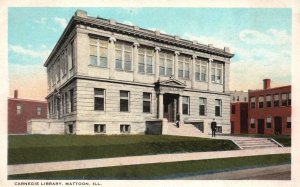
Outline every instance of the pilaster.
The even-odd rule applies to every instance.
[[[112,37],[110,38],[109,39],[109,44],[108,48],[110,49],[108,49],[109,53],[108,55],[109,69],[109,77],[110,79],[114,79],[115,77],[114,73],[115,71],[115,45],[116,39]]]
[[[210,58],[209,60],[208,67],[208,90],[211,90],[211,64],[213,60],[213,59]]]
[[[175,51],[174,55],[175,53],[174,60],[174,78],[177,79],[178,79],[178,55],[179,55],[181,54],[177,51]]]
[[[155,47],[155,81],[157,81],[159,76],[159,52],[161,49],[159,47]]]
[[[197,57],[198,56],[194,55],[192,57],[191,71],[190,75],[191,81],[191,86],[193,90],[195,87],[195,61]]]
[[[139,43],[136,43],[136,42],[132,45],[134,46],[133,53],[133,81],[136,82],[138,81],[137,76],[138,78],[138,49]]]

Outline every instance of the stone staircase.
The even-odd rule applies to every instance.
[[[221,136],[217,138],[220,139],[228,139],[232,141],[238,146],[242,149],[252,149],[261,148],[284,147],[279,143],[274,140],[275,139],[267,138],[263,138],[245,137],[241,137],[227,136],[229,137],[223,136]]]
[[[177,128],[175,123],[168,123],[167,126],[167,134],[169,135],[184,136],[201,137],[205,137],[204,133],[198,128],[192,124],[181,124],[179,128]]]

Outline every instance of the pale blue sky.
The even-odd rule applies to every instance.
[[[226,46],[230,47],[235,56],[232,60],[231,69],[230,84],[231,90],[239,90],[256,89],[261,88],[263,78],[272,78],[272,86],[290,84],[291,80],[291,9],[268,9],[258,8],[244,9],[230,8],[226,9],[222,8],[80,8],[80,9],[86,10],[89,16],[106,18],[115,20],[122,23],[136,25],[143,28],[150,29],[158,29],[168,34],[175,35],[192,40],[197,40],[203,44],[213,43],[214,46],[222,48]],[[67,23],[78,8],[9,8],[8,25],[9,70],[10,86],[11,91],[17,87],[23,87],[18,77],[22,69],[26,69],[28,80],[35,74],[35,79],[40,80],[40,84],[48,85],[45,80],[46,74],[42,66],[48,54],[49,54],[62,33]],[[30,91],[23,90],[26,97],[39,97],[41,96],[30,95]],[[24,87],[23,89],[33,89]]]

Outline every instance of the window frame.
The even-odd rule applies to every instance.
[[[129,72],[133,71],[133,44],[125,41],[116,41],[115,46],[115,57],[114,61],[115,65],[115,69],[119,71],[124,71]],[[128,53],[130,57],[130,61],[128,61],[126,60],[126,56]],[[120,55],[121,59],[117,58],[117,52],[119,52],[122,54]],[[130,69],[127,69],[127,63],[131,64],[130,65]],[[121,67],[120,69],[117,65],[117,63],[121,63]],[[120,46],[120,48],[117,48],[117,46]]]
[[[108,43],[109,45],[108,39],[100,38],[96,38],[90,37],[89,40],[89,64],[93,66],[96,66],[102,68],[108,68]],[[91,46],[96,47],[96,53],[95,55],[91,55]],[[92,63],[91,62],[91,56],[97,57],[96,58],[96,64]],[[102,50],[106,50],[106,58],[105,56],[101,56],[102,52]],[[95,40],[96,42],[95,44],[90,41]],[[102,65],[103,61],[100,59],[106,59]],[[102,42],[104,43],[105,41],[105,45],[102,44]]]
[[[182,114],[185,115],[189,115],[190,113],[190,108],[189,110],[190,104],[190,97],[188,96],[182,96]],[[187,101],[184,100],[184,98],[187,98]],[[185,106],[187,110],[185,113]]]
[[[217,117],[221,117],[222,115],[222,100],[220,99],[215,99],[215,116]],[[218,101],[218,106],[217,104]],[[218,111],[220,112],[217,112]]]
[[[94,124],[94,134],[105,134],[106,132],[106,124]]]
[[[131,133],[131,125],[129,124],[120,124],[120,133],[123,134],[127,134]]]
[[[105,111],[105,100],[106,90],[102,88],[94,88],[94,111]],[[103,100],[102,103],[103,106],[99,106],[101,107],[98,109],[96,107],[97,105],[96,100],[98,99],[101,98]],[[104,94],[99,94],[95,93],[98,91],[102,91],[103,93]]]
[[[199,116],[206,116],[207,110],[206,112],[207,108],[207,98],[201,97],[199,97]]]
[[[42,115],[42,107],[41,106],[37,106],[37,115],[40,116]],[[40,110],[39,111],[39,109],[40,109]]]
[[[143,113],[151,113],[151,106],[152,98],[152,94],[153,93],[143,92]],[[145,106],[146,108],[145,103],[145,102],[149,103],[149,111],[145,111]],[[144,97],[146,95],[144,94],[149,94],[149,99]]]
[[[20,103],[18,103],[16,107],[16,111],[17,115],[21,115],[23,111],[23,105]]]
[[[122,90],[120,90],[120,96],[119,94],[120,100],[120,108],[119,106],[120,112],[130,112],[130,91]],[[123,101],[121,100],[127,100],[127,107],[124,108],[127,108],[127,110],[123,110],[122,104],[125,104],[121,102]],[[127,93],[127,97],[121,96],[122,91],[124,93],[126,92]]]

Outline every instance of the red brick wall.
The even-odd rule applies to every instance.
[[[291,86],[285,86],[283,87],[273,88],[269,89],[253,91],[249,91],[249,102],[248,123],[248,132],[252,134],[258,133],[258,119],[264,119],[264,134],[275,134],[275,117],[281,117],[282,119],[282,134],[286,135],[290,135],[291,133],[291,129],[287,127],[287,117],[291,117],[291,106],[281,106],[281,94],[284,93],[291,93]],[[279,105],[278,107],[274,107],[274,100],[273,95],[276,95],[274,94],[279,94]],[[264,107],[262,108],[258,108],[259,96],[263,96],[264,98]],[[266,107],[266,97],[267,95],[271,95],[271,107],[269,108]],[[256,105],[255,109],[251,109],[251,97],[256,97]],[[271,128],[267,128],[266,122],[267,124],[266,118],[269,118],[267,117],[271,117]],[[255,119],[255,128],[251,128],[250,125],[250,121],[251,117]]]
[[[42,101],[38,101],[21,99],[15,99],[11,98],[9,99],[8,100],[8,133],[11,134],[26,133],[27,131],[27,121],[31,119],[46,119],[47,117],[47,103]],[[18,103],[22,105],[22,110],[21,114],[17,114],[17,107]],[[38,105],[42,107],[41,115],[37,115],[37,109]]]
[[[235,103],[231,103],[231,129],[232,129],[231,133],[234,134],[247,133],[248,131],[248,127],[247,123],[248,117],[248,103],[246,102],[237,102]],[[235,106],[235,114],[232,114],[232,107]]]

